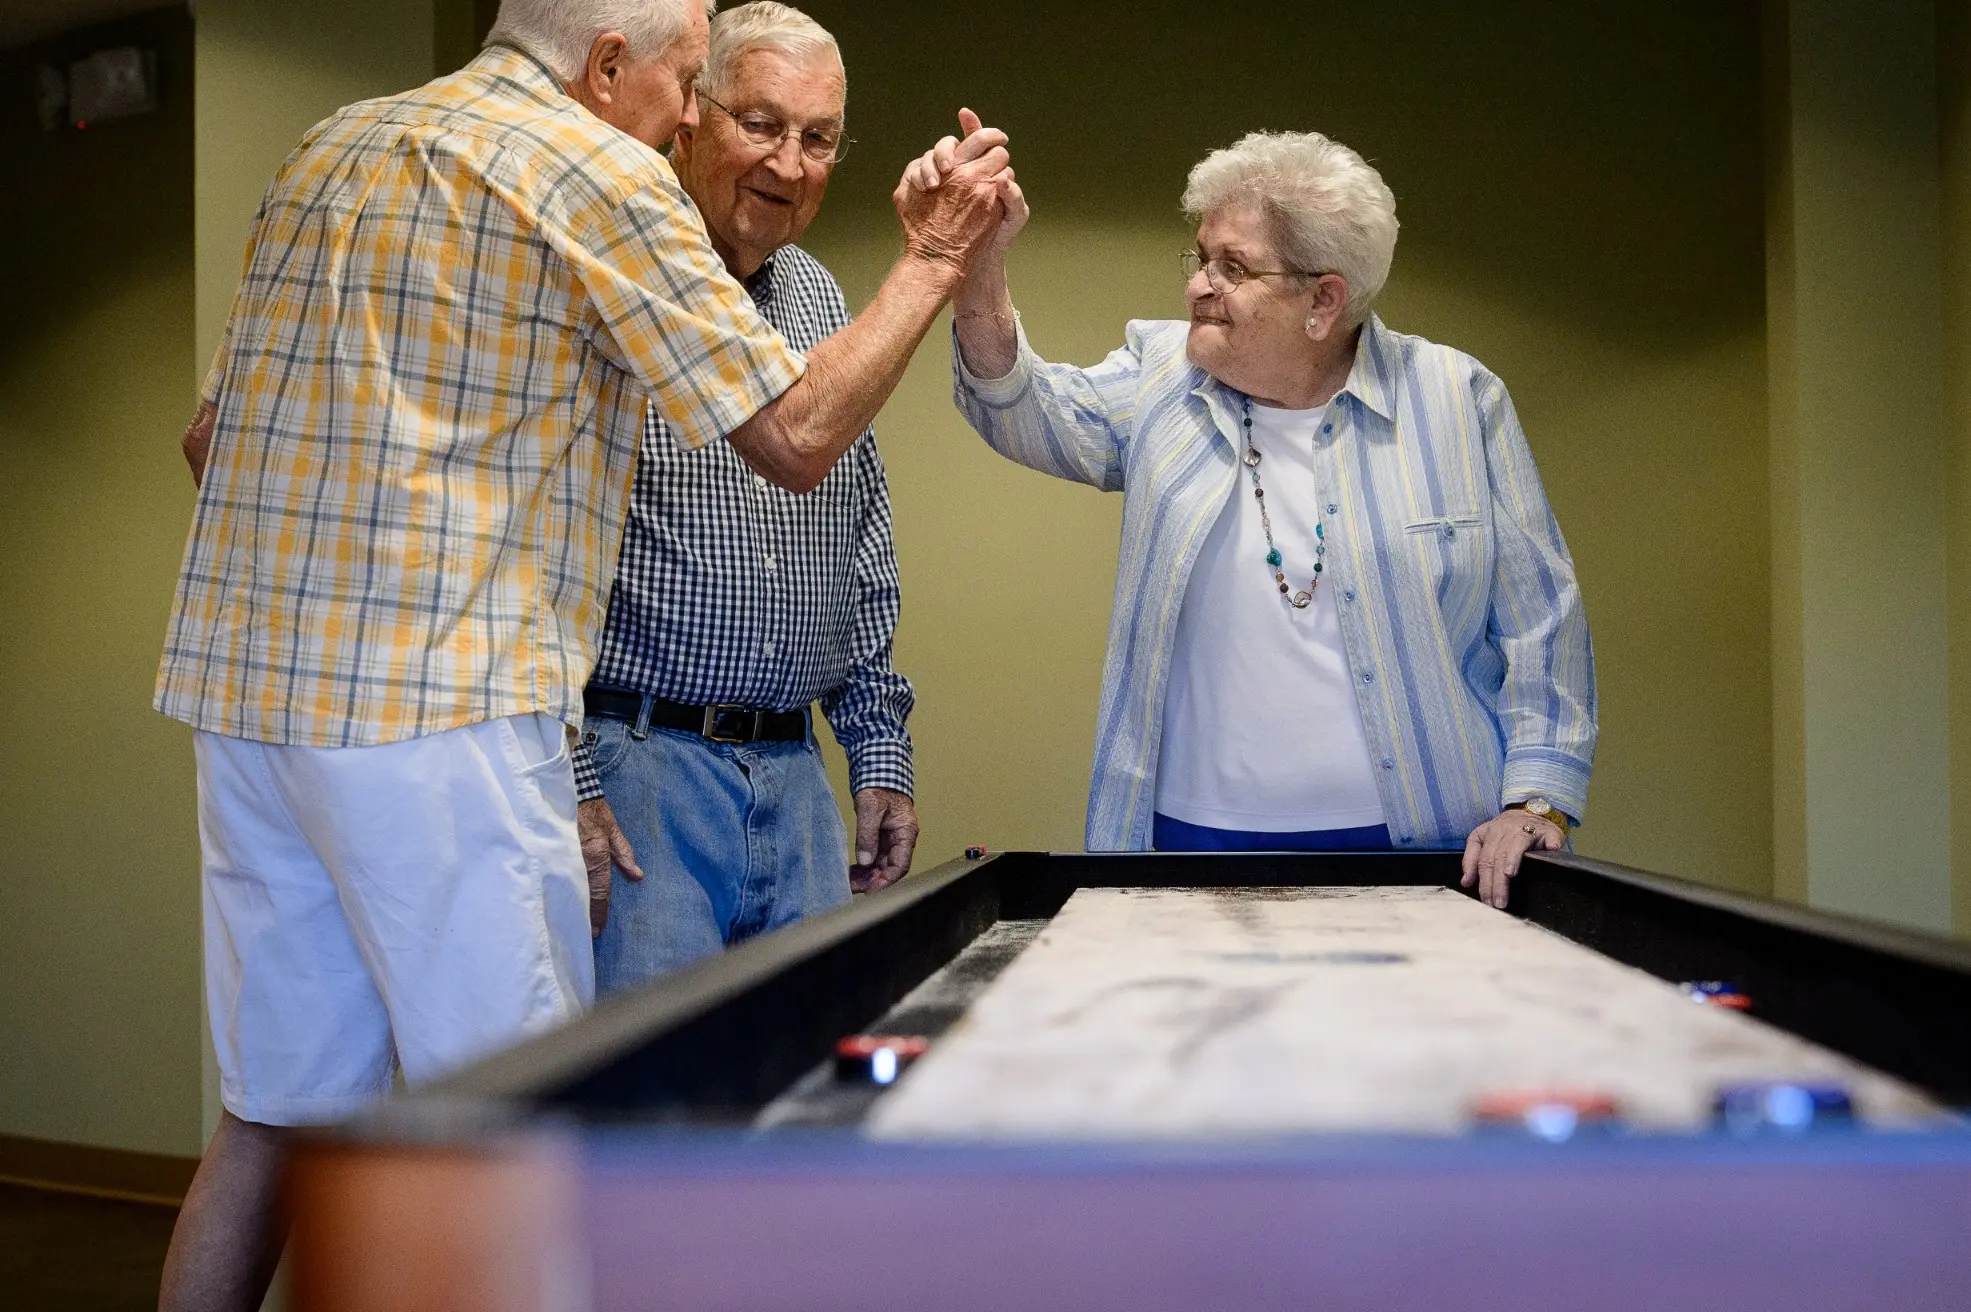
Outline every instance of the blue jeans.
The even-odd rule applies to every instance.
[[[1267,832],[1228,830],[1195,825],[1158,813],[1153,814],[1153,849],[1160,851],[1377,851],[1393,849],[1387,826],[1381,825],[1345,829],[1293,832]]]
[[[804,742],[714,743],[698,735],[653,727],[639,740],[627,722],[592,716],[585,729],[595,734],[594,757],[606,796],[646,878],[639,882],[614,874],[608,922],[595,944],[597,995],[638,985],[744,940],[847,902],[850,897],[846,833],[812,732]]]

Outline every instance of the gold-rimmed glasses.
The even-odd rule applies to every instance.
[[[855,143],[839,126],[818,125],[795,129],[779,118],[759,110],[735,111],[701,91],[696,92],[698,99],[718,109],[731,119],[743,139],[752,145],[777,151],[790,136],[797,138],[801,153],[809,160],[823,165],[837,163]]]
[[[1194,249],[1186,249],[1181,254],[1183,271],[1187,284],[1202,268],[1211,287],[1221,295],[1228,295],[1248,279],[1272,277],[1317,277],[1322,275],[1296,270],[1260,270],[1250,269],[1238,260],[1227,257],[1207,259]]]

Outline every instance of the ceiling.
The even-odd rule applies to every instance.
[[[0,48],[10,47],[68,30],[128,14],[166,6],[169,0],[0,0]]]

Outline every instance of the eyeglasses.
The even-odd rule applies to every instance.
[[[797,131],[778,118],[757,110],[734,111],[700,90],[696,93],[699,100],[711,104],[730,118],[744,140],[757,147],[766,147],[777,153],[784,141],[797,135]],[[831,164],[839,161],[855,143],[838,128],[818,126],[798,130],[798,142],[801,152],[807,159],[820,164]]]
[[[1191,281],[1202,267],[1211,287],[1221,295],[1228,295],[1248,279],[1271,277],[1318,277],[1323,275],[1295,270],[1259,270],[1249,269],[1237,260],[1223,257],[1207,260],[1195,249],[1187,249],[1181,253],[1182,265],[1186,282]]]

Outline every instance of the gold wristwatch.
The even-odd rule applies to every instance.
[[[1568,815],[1557,808],[1545,797],[1535,796],[1520,802],[1511,804],[1505,809],[1522,809],[1532,816],[1549,821],[1557,826],[1564,836],[1571,830],[1573,823]]]

